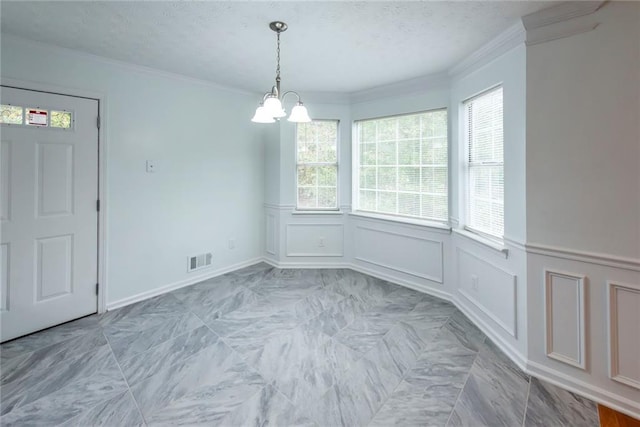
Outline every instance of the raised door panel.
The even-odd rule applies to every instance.
[[[73,200],[73,146],[70,144],[45,144],[39,143],[37,146],[37,161],[36,165],[38,177],[37,184],[37,214],[39,217],[48,216],[68,215],[72,214]]]

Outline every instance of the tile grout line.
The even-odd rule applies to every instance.
[[[526,420],[527,416],[528,406],[530,396],[531,388],[532,378],[530,375],[528,384],[527,395],[525,401],[525,406],[523,416],[522,427],[526,426],[525,425]]]
[[[201,325],[179,334],[174,336],[172,336],[161,342],[154,345],[139,353],[134,354],[124,358],[121,362],[126,362],[132,359],[143,355],[170,341],[181,337],[190,333],[196,329],[203,327]],[[120,362],[115,354],[111,345],[109,339],[106,334],[103,334],[109,343],[112,352],[119,364]],[[203,321],[204,326],[206,326]]]
[[[475,365],[480,352],[480,350],[478,350],[475,355],[474,360],[469,371],[466,376],[464,383],[459,392],[455,402],[452,408],[446,423],[445,422],[445,426],[448,426],[450,422],[452,416],[458,403],[459,403],[460,399],[468,381],[471,375],[472,370],[474,365]],[[486,341],[486,335],[482,342]]]
[[[107,337],[103,331],[103,336],[104,336],[108,346],[121,374],[124,381],[127,386],[128,391],[133,399],[134,403],[136,406],[143,421],[146,425],[148,424],[143,412],[142,412],[138,403],[136,399],[131,390],[131,388],[127,379],[123,372],[119,362]]]
[[[420,356],[419,355],[413,363],[411,367],[407,368],[405,372],[401,374],[399,383],[396,386],[388,395],[385,400],[384,400],[370,419],[367,425],[370,425],[375,418],[375,417],[381,410],[384,406],[390,399],[395,391],[401,386],[408,374],[417,364]],[[439,330],[445,326],[451,316],[449,316],[445,322],[438,328],[433,328]],[[393,374],[394,373],[380,365],[380,369],[382,369]],[[420,351],[422,355],[425,349],[427,344],[425,344]],[[410,313],[416,309],[414,308]],[[390,329],[387,333],[388,333],[392,330]],[[384,340],[384,336],[381,341]],[[367,355],[365,354],[363,358]]]
[[[266,389],[267,386],[272,385],[275,390],[288,402],[295,408],[296,406],[274,383],[273,385],[273,381],[269,381],[257,370],[247,362],[243,355],[238,352],[235,348],[228,344],[224,338],[213,330],[211,328],[209,325],[187,306],[189,312],[198,318],[210,332],[217,336],[219,340],[223,343],[241,360],[251,369],[255,371],[266,383],[257,391],[248,398],[243,401],[242,405],[254,396]],[[224,415],[223,419],[233,411],[233,410]],[[250,325],[236,332],[236,333],[241,331],[244,329],[249,328]],[[250,289],[245,287],[247,289],[251,292],[255,294],[255,292]],[[257,296],[261,295],[256,294]]]

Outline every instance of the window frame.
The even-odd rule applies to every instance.
[[[450,228],[451,196],[450,186],[451,182],[450,169],[451,146],[450,141],[450,119],[449,108],[445,106],[422,110],[372,117],[361,118],[352,121],[352,198],[353,210],[352,214],[359,216],[381,219],[409,224],[414,224],[428,226],[436,228]],[[360,165],[360,151],[359,146],[360,142],[358,128],[359,123],[367,121],[371,121],[430,113],[441,111],[445,111],[447,118],[446,147],[447,154],[446,167],[446,180],[447,184],[446,199],[447,214],[445,219],[428,218],[383,212],[365,210],[359,209],[360,203],[360,175],[359,171]]]
[[[298,136],[299,124],[307,124],[305,123],[296,123],[294,140],[295,150],[295,207],[294,212],[303,213],[311,213],[318,212],[322,213],[333,212],[338,212],[340,209],[340,143],[341,139],[340,124],[341,123],[339,119],[312,119],[311,123],[316,122],[333,122],[336,126],[336,160],[335,164],[336,170],[336,207],[326,208],[314,207],[316,208],[303,208],[299,207],[298,191],[299,187],[298,182],[298,169],[300,165],[317,166],[321,166],[334,165],[334,163],[321,163],[317,162],[313,163],[299,163]]]
[[[505,206],[504,189],[504,173],[505,169],[504,142],[504,84],[500,82],[462,101],[460,105],[461,112],[458,116],[462,118],[463,124],[463,134],[461,139],[463,156],[462,167],[464,180],[461,182],[464,190],[464,220],[462,228],[467,231],[489,241],[502,245],[504,241]],[[501,166],[503,173],[503,195],[502,199],[503,213],[503,228],[502,235],[498,236],[473,227],[469,225],[471,214],[471,173],[470,150],[470,144],[469,135],[470,135],[468,110],[467,105],[471,102],[500,89],[503,91],[503,112],[502,116],[503,126],[503,149],[502,162],[482,162],[479,166]]]

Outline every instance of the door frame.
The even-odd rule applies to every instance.
[[[106,312],[107,291],[108,287],[107,268],[107,232],[108,228],[107,219],[108,202],[107,197],[107,151],[108,141],[105,123],[107,119],[107,97],[104,93],[72,87],[0,77],[0,85],[13,88],[66,96],[96,100],[98,104],[98,113],[101,122],[98,131],[98,197],[100,201],[100,208],[98,212],[98,244],[97,248],[98,254],[98,277],[97,314]]]

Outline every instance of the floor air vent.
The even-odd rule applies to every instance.
[[[211,265],[212,261],[212,253],[199,254],[201,255],[192,256],[188,258],[188,273],[193,271],[202,269],[207,267]]]

